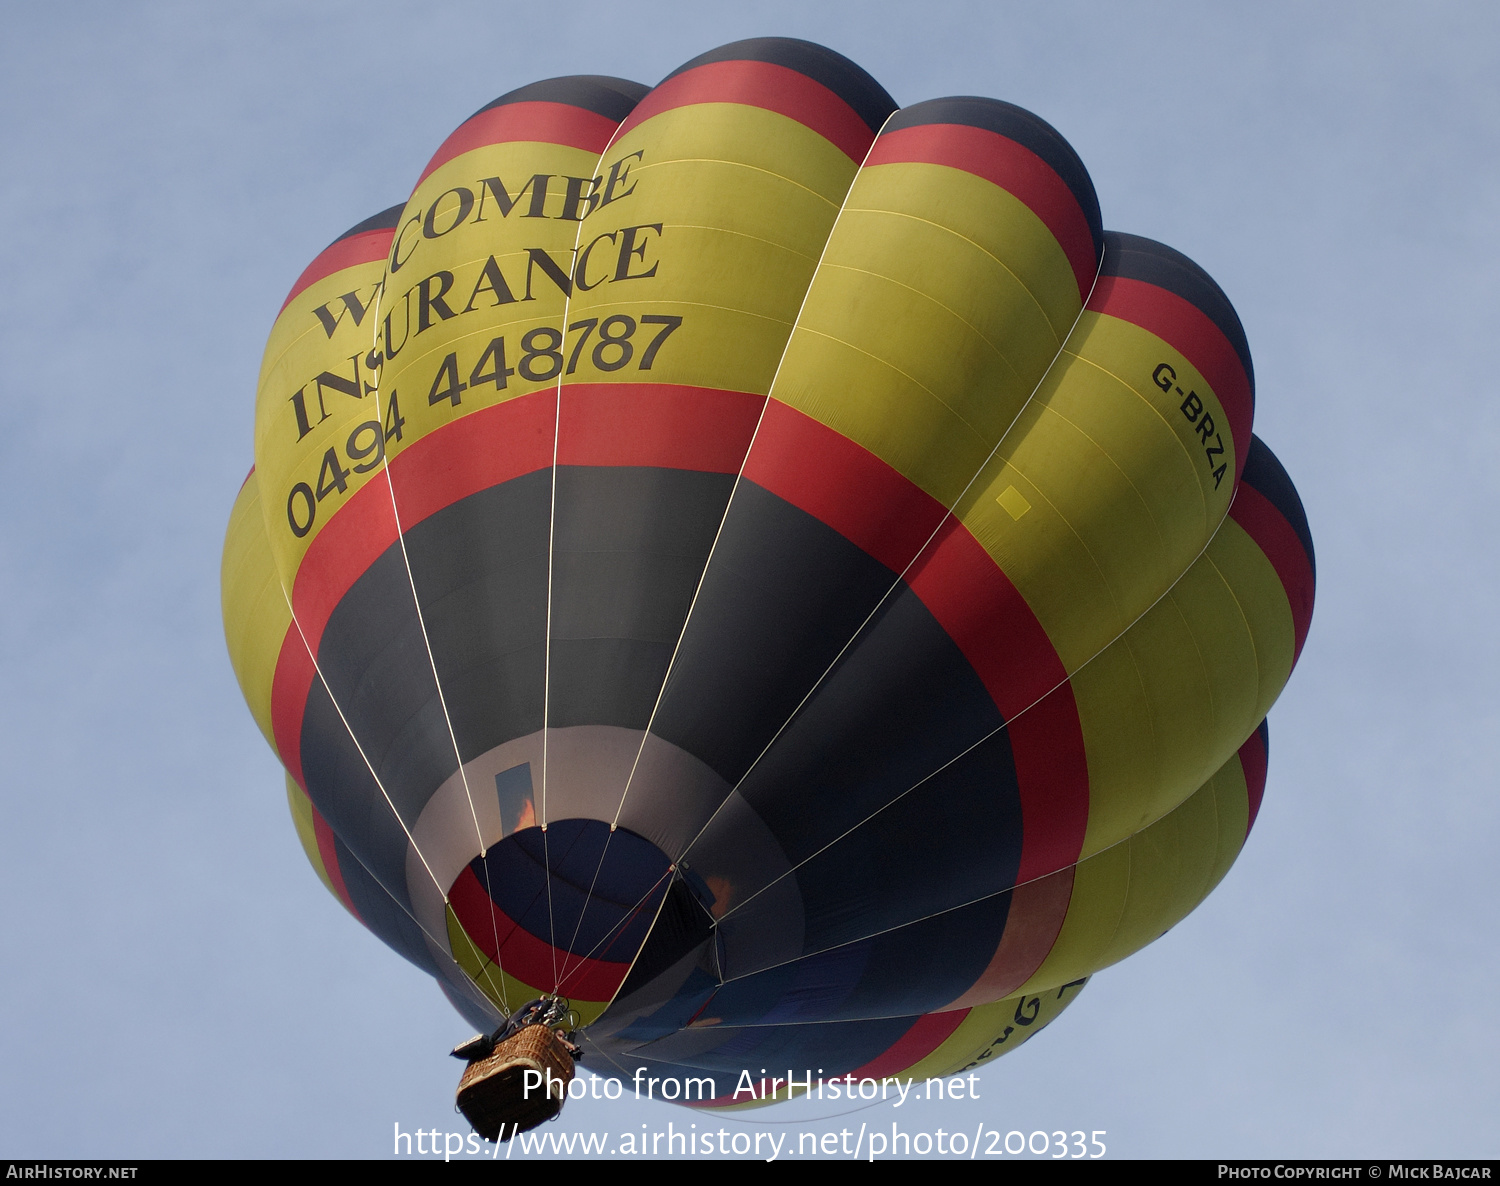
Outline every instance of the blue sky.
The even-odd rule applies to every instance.
[[[855,59],[904,104],[950,94],[987,94],[1031,108],[1067,136],[1092,173],[1107,227],[1164,240],[1207,267],[1237,305],[1256,362],[1258,431],[1284,461],[1301,491],[1318,551],[1318,605],[1301,665],[1271,716],[1271,765],[1263,813],[1240,862],[1205,906],[1148,950],[1101,974],[1055,1027],[983,1073],[980,1100],[812,1121],[772,1114],[784,1126],[1105,1130],[1111,1154],[1146,1156],[1496,1156],[1500,1026],[1494,1006],[1500,837],[1496,501],[1500,411],[1486,330],[1497,304],[1495,211],[1500,208],[1500,20],[1490,6],[1098,4],[578,3],[569,6],[507,3],[8,6],[0,55],[0,605],[0,738],[8,826],[0,836],[0,1152],[9,1156],[385,1156],[393,1127],[458,1129],[448,1048],[469,1032],[431,984],[352,922],[318,884],[297,848],[276,766],[238,696],[221,637],[217,565],[227,512],[250,461],[254,385],[265,335],[288,288],[311,256],[349,225],[405,197],[430,152],[461,119],[503,91],[552,74],[607,73],[653,83],[691,56],[740,37],[781,33],[824,43]],[[603,1131],[697,1119],[659,1105],[576,1104],[567,1125]]]

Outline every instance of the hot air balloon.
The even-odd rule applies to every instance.
[[[1267,713],[1290,675],[1311,620],[1314,572],[1308,521],[1284,468],[1252,432],[1254,371],[1233,306],[1204,270],[1164,244],[1104,230],[1089,173],[1067,142],[1038,116],[993,98],[941,98],[901,109],[867,73],[834,52],[801,41],[759,38],[696,57],[655,87],[584,75],[512,90],[462,123],[435,153],[408,200],[353,227],[307,266],[272,327],[256,397],[255,465],[232,510],[222,572],[229,654],[253,714],[286,770],[290,807],[307,856],[330,891],[384,942],[433,976],[458,1011],[487,1033],[540,1001],[598,1075],[674,1083],[680,1102],[721,1108],[767,1102],[762,1067],[851,1081],[965,1072],[1028,1040],[1072,1001],[1092,973],[1151,942],[1193,909],[1227,872],[1255,819],[1266,778]]]

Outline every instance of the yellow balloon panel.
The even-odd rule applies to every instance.
[[[1240,756],[1236,755],[1184,803],[1149,827],[1079,863],[1074,872],[1072,896],[1062,928],[1048,956],[1024,987],[1026,991],[1043,993],[1116,962],[1147,945],[1192,911],[1224,876],[1243,845],[1249,818],[1249,795]]]
[[[1124,637],[1072,678],[1089,761],[1090,800],[1089,826],[1082,853],[1086,856],[1114,843],[1146,821],[1157,819],[1182,801],[1214,771],[1254,727],[1254,720],[1234,721],[1218,708],[1220,702],[1234,699],[1231,687],[1214,687],[1214,672],[1207,651],[1214,640],[1198,633],[1183,610],[1184,591],[1175,590],[1138,621]],[[1222,674],[1229,683],[1247,684],[1246,673],[1230,669]],[[1128,736],[1131,729],[1149,740],[1149,750]],[[1123,753],[1108,746],[1122,739],[1129,748]],[[1224,608],[1222,595],[1214,608]],[[1209,593],[1224,593],[1220,585]]]
[[[366,258],[345,264],[335,243],[316,261],[331,260],[335,269],[293,296],[276,321],[257,393],[256,434],[256,471],[263,489],[263,510],[267,539],[284,585],[291,590],[303,554],[346,500],[379,473],[386,447],[397,440],[389,416],[376,411],[377,374],[370,365],[372,326],[389,236],[388,232],[360,237]],[[358,318],[349,311],[352,303],[361,306]]]
[[[1295,657],[1295,627],[1286,591],[1271,561],[1245,530],[1231,518],[1218,532],[1208,555],[1213,567],[1233,595],[1238,609],[1244,617],[1254,649],[1254,667],[1257,677],[1252,714],[1266,714],[1289,679]]]
[[[319,846],[316,832],[315,811],[304,790],[288,775],[285,780],[288,803],[300,845],[309,863],[326,889],[348,910],[348,906],[335,887]]]
[[[605,205],[586,219],[580,240],[579,276],[568,311],[568,375],[573,382],[673,383],[763,394],[768,390],[827,233],[855,171],[855,163],[816,131],[785,115],[752,105],[700,101],[662,111],[622,134],[607,156],[630,165],[629,227]]]
[[[291,621],[291,614],[267,539],[257,474],[253,471],[242,485],[232,509],[224,546],[221,570],[222,609],[230,660],[248,707],[268,744],[276,750],[271,720],[271,691],[277,659]]]
[[[379,338],[371,343],[385,357],[380,382],[383,410],[394,396],[405,421],[400,438],[388,442],[392,457],[460,416],[554,385],[560,368],[561,330],[574,269],[573,254],[585,205],[569,192],[594,179],[597,154],[572,145],[521,141],[481,146],[442,165],[420,184],[407,205],[386,278]]]
[[[772,394],[862,445],[947,506],[957,500],[1035,390],[1079,310],[1078,288],[1068,260],[1049,228],[1023,201],[995,181],[953,166],[894,161],[864,168],[832,233]]]

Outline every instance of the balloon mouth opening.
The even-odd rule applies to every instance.
[[[459,963],[487,996],[507,1012],[544,992],[569,998],[585,1023],[598,1016],[615,996],[649,936],[674,877],[674,864],[659,848],[635,833],[595,819],[563,819],[513,832],[467,864],[449,890],[450,940]]]

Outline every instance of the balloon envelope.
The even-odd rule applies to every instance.
[[[653,88],[601,76],[554,79],[515,90],[467,119],[437,151],[408,201],[353,227],[306,268],[273,326],[260,379],[254,467],[231,516],[222,580],[229,650],[251,710],[282,762],[303,848],[331,893],[486,1029],[538,994],[568,997],[596,1072],[696,1081],[694,1104],[761,1102],[737,1087],[767,1065],[855,1078],[955,1073],[1013,1049],[1069,1004],[1090,974],[1154,939],[1199,903],[1233,862],[1258,810],[1267,762],[1266,714],[1290,674],[1312,614],[1313,551],[1304,513],[1284,469],[1253,433],[1253,371],[1241,322],[1212,278],[1168,246],[1104,230],[1089,174],[1064,138],[1033,114],[994,99],[939,99],[902,109],[853,62],[808,43],[761,38],[703,54]]]

